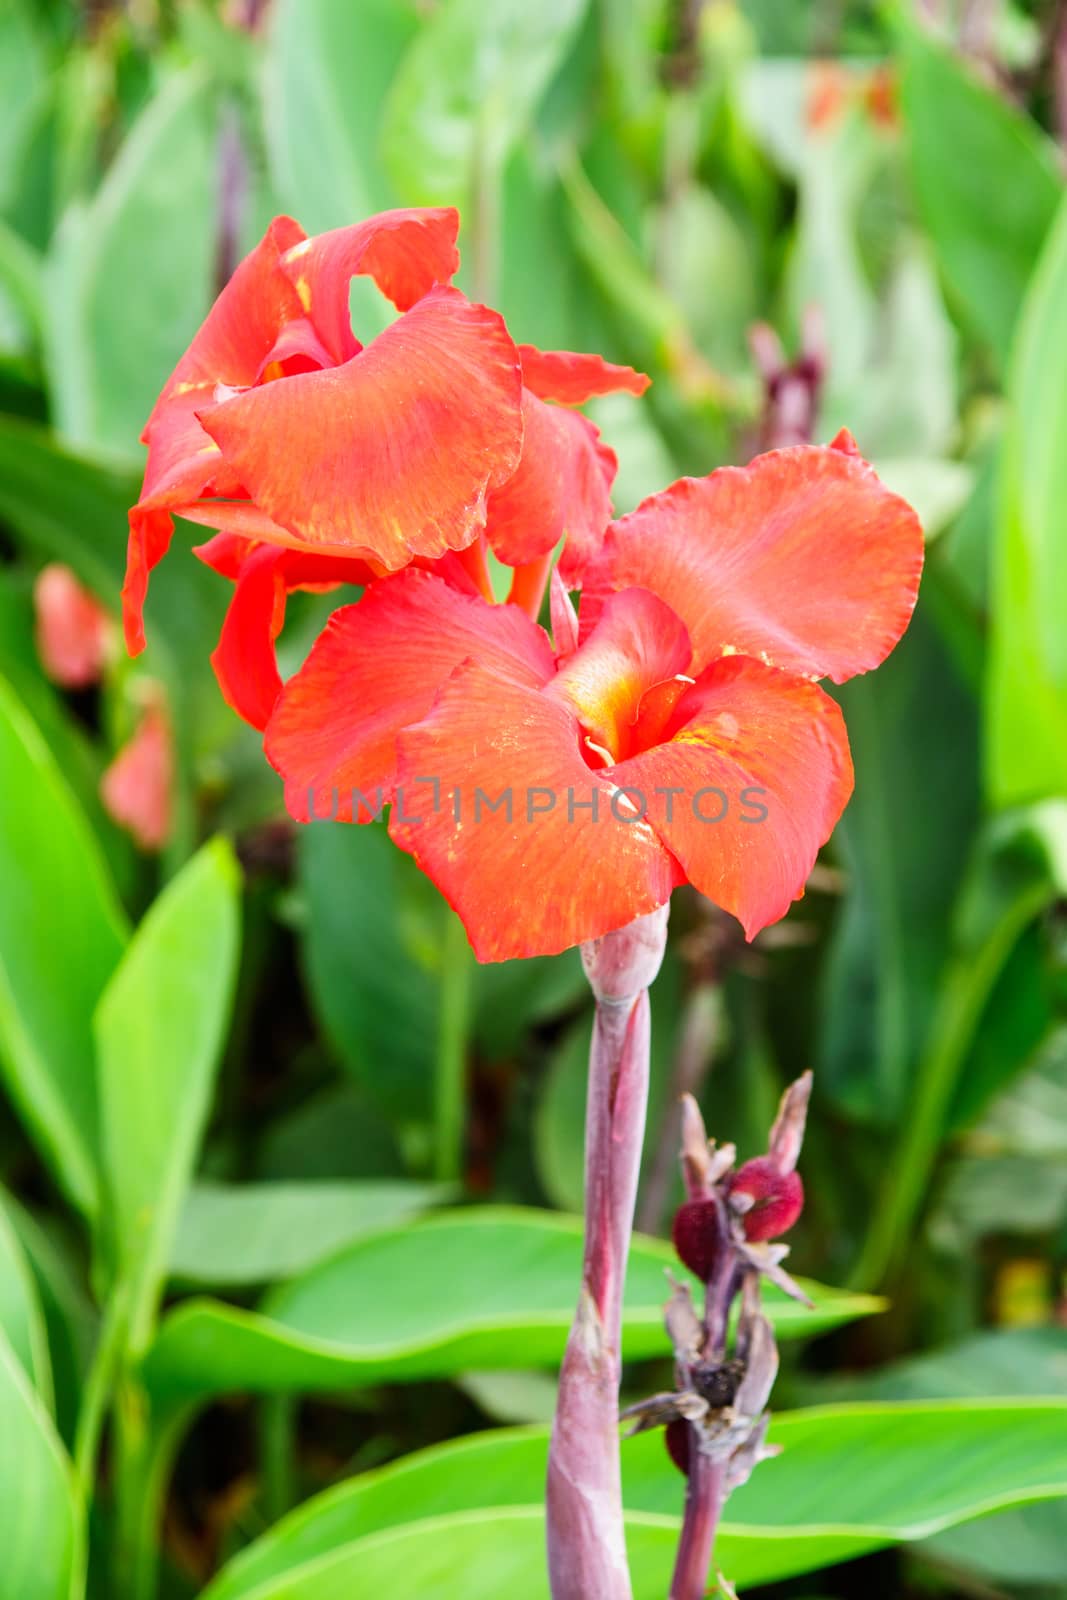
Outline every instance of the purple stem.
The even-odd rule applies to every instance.
[[[647,1107],[650,1022],[648,987],[658,971],[666,942],[667,906],[582,947],[583,963],[597,1002],[590,1060],[586,1121],[585,1244],[581,1292],[562,1367],[548,1467],[546,1498],[548,1562],[553,1600],[630,1600],[631,1590],[624,1538],[618,1430],[622,1305]]]

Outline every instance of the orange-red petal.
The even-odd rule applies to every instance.
[[[542,351],[531,345],[520,345],[524,384],[538,397],[568,405],[578,405],[596,396],[622,391],[641,396],[651,384],[649,377],[628,366],[614,364],[593,353],[555,352]]]
[[[342,554],[356,553],[396,570],[416,556],[435,557],[468,544],[484,524],[486,495],[515,472],[522,448],[521,385],[516,351],[499,316],[449,288],[432,290],[364,350],[340,367],[294,376],[249,391],[202,411],[201,420],[256,505],[288,532],[291,544]]]
[[[611,769],[608,775],[646,803],[649,822],[700,891],[740,920],[750,940],[762,928],[782,917],[802,891],[820,848],[830,834],[851,793],[854,774],[841,710],[816,684],[741,656],[712,663],[676,706],[673,738]]]
[[[745,468],[724,467],[701,479],[682,479],[609,527],[601,556],[586,581],[581,623],[587,632],[609,590],[639,585],[651,588],[675,609],[689,628],[697,669],[723,654],[745,654],[808,677],[828,676],[837,683],[879,664],[899,640],[913,611],[923,559],[922,530],[912,507],[883,486],[870,466],[840,440],[832,447],[799,446],[763,454]]]
[[[287,321],[304,313],[297,291],[280,266],[282,256],[306,237],[294,219],[280,215],[271,222],[262,240],[238,266],[161,391],[142,436],[146,443],[174,400],[196,392],[206,403],[218,383],[239,387],[255,383],[261,365]]]
[[[558,952],[623,925],[666,901],[675,881],[675,864],[648,824],[620,821],[611,810],[615,790],[609,775],[591,771],[580,757],[578,721],[568,706],[515,679],[506,680],[477,663],[467,663],[448,681],[426,719],[400,733],[399,795],[390,819],[390,834],[430,876],[460,916],[479,960],[493,961]]]
[[[479,597],[461,593],[438,575],[414,568],[373,584],[358,604],[335,611],[300,671],[285,685],[267,729],[265,747],[268,758],[286,781],[286,808],[299,822],[331,817],[344,821],[366,819],[378,789],[389,800],[396,777],[396,737],[402,727],[423,717],[452,671],[469,657],[485,663],[502,682],[544,683],[553,671],[552,651],[545,633],[515,606],[492,606]]]
[[[281,265],[335,362],[345,362],[360,348],[353,335],[350,321],[349,284],[354,275],[368,275],[401,312],[409,309],[437,284],[448,284],[460,265],[456,241],[459,225],[459,213],[452,208],[391,210],[351,226],[335,229],[297,243],[286,255]]]
[[[524,442],[519,467],[506,483],[489,494],[485,533],[498,559],[515,568],[527,564],[550,551],[566,535],[567,543],[562,562],[564,580],[576,585],[589,560],[598,551],[611,516],[610,489],[618,466],[614,453],[600,441],[598,429],[582,414],[545,403],[527,390],[523,395]]]

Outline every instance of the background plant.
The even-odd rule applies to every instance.
[[[618,508],[683,472],[704,472],[808,423],[821,441],[847,423],[886,480],[920,506],[931,543],[917,621],[881,673],[841,690],[857,765],[857,794],[800,907],[751,947],[704,903],[676,896],[668,957],[653,994],[653,1106],[640,1207],[645,1232],[662,1234],[674,1206],[677,1092],[696,1087],[711,1131],[758,1151],[782,1085],[812,1065],[818,1083],[804,1161],[809,1197],[791,1260],[801,1274],[892,1295],[890,1309],[816,1290],[817,1313],[773,1305],[784,1362],[776,1396],[775,1432],[788,1449],[732,1500],[717,1554],[735,1583],[803,1597],[884,1593],[1051,1595],[1067,1591],[1064,1505],[1020,1503],[1067,1487],[1063,1393],[1067,1118],[1062,902],[1067,865],[1067,551],[1062,536],[1067,347],[1067,217],[1063,205],[1063,17],[1055,4],[672,3],[277,0],[274,6],[6,4],[0,22],[0,1053],[6,1097],[0,1129],[0,1426],[0,1589],[17,1597],[149,1594],[210,1595],[540,1594],[544,1433],[485,1429],[546,1418],[578,1270],[580,1192],[581,1105],[590,1017],[577,957],[475,969],[435,894],[376,828],[289,830],[254,736],[226,711],[207,666],[227,588],[178,550],[155,578],[151,666],[110,661],[98,691],[56,692],[35,650],[32,582],[45,561],[65,562],[109,610],[118,591],[143,416],[232,264],[278,209],[318,231],[397,203],[459,203],[468,223],[463,285],[500,303],[518,340],[602,351],[654,375],[649,396],[596,404],[623,461]],[[100,803],[99,776],[143,715],[145,671],[162,684],[176,745],[172,829],[159,859],[139,853]],[[683,1487],[656,1438],[627,1445],[631,1557],[640,1594],[664,1593]],[[627,1312],[628,1393],[651,1393],[670,1369],[660,1319],[667,1245],[637,1243]],[[294,597],[283,651],[293,670],[325,614],[316,597]],[[344,1486],[270,1533],[281,1513],[336,1482]]]

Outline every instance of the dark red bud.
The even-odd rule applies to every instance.
[[[779,1237],[790,1229],[798,1219],[803,1209],[804,1195],[801,1179],[795,1171],[781,1173],[770,1157],[759,1157],[746,1162],[729,1182],[729,1195],[749,1195],[753,1203],[751,1209],[744,1213],[743,1224],[746,1237],[750,1242],[766,1241]]]
[[[689,1423],[681,1418],[675,1418],[666,1425],[665,1440],[667,1450],[673,1463],[683,1475],[688,1476],[689,1466],[690,1430]]]
[[[719,1245],[719,1229],[716,1202],[710,1199],[699,1199],[685,1202],[676,1213],[672,1229],[672,1242],[681,1262],[705,1284],[712,1276],[717,1262]]]

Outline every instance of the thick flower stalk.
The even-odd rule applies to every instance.
[[[553,1600],[581,1600],[593,1594],[605,1600],[627,1600],[631,1592],[623,1531],[617,1416],[621,1360],[622,1302],[646,1116],[649,1063],[649,986],[659,970],[665,946],[668,910],[666,906],[582,947],[583,964],[596,1000],[587,1096],[585,1168],[585,1245],[580,1299],[563,1362],[548,1466],[547,1495],[548,1558]]]

